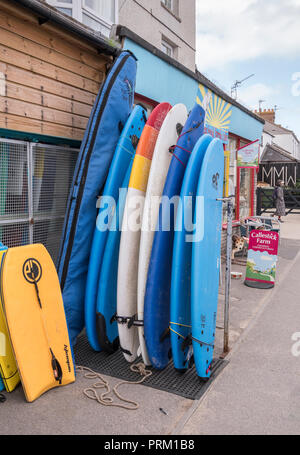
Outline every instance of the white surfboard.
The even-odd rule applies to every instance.
[[[152,158],[160,128],[167,114],[172,106],[168,103],[160,103],[153,111],[149,117],[141,136],[136,152],[132,168],[124,210],[119,254],[117,296],[117,318],[120,347],[127,361],[132,362],[137,358],[139,345],[138,327],[132,324],[137,318],[137,283],[139,252],[141,229],[141,222],[143,213],[145,197]]]
[[[159,210],[159,205],[172,156],[169,150],[171,146],[176,145],[178,137],[179,125],[183,127],[186,122],[188,114],[186,107],[182,104],[177,104],[168,113],[160,130],[153,155],[146,194],[142,222],[142,228],[139,253],[137,298],[138,300],[138,320],[143,320],[144,316],[144,300],[148,269]],[[144,334],[144,326],[138,327],[139,341],[142,355],[145,365],[151,365],[147,352]]]

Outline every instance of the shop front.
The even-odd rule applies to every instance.
[[[239,221],[255,214],[257,175],[257,165],[247,165],[242,166],[238,164],[238,150],[247,145],[261,139],[264,121],[244,106],[233,99],[205,77],[198,71],[194,73],[186,68],[175,60],[169,57],[124,27],[118,26],[117,31],[118,38],[122,40],[123,48],[131,50],[136,56],[138,60],[138,67],[136,87],[136,101],[143,103],[150,111],[160,102],[166,101],[172,104],[184,103],[190,111],[195,103],[206,104],[209,97],[206,119],[205,131],[213,136],[221,139],[224,145],[225,174],[224,185],[224,196],[234,196],[234,211],[235,225],[239,225]],[[224,229],[226,229],[226,212],[224,208]]]

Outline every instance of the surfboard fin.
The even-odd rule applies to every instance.
[[[167,328],[161,335],[160,340],[161,344],[166,338],[170,337],[170,329],[168,326]]]
[[[139,138],[135,135],[132,135],[131,138],[131,142],[134,149],[136,150],[139,142]]]
[[[54,375],[55,380],[61,385],[62,381],[62,375],[63,377],[62,369],[59,362],[54,355],[54,354],[51,348],[50,347],[51,358],[52,356],[51,363]]]
[[[176,127],[177,135],[180,136],[182,132],[184,126],[182,124],[178,123],[177,123]]]
[[[96,313],[96,325],[97,335],[100,347],[106,352],[110,354],[113,354],[118,348],[119,344],[119,340],[118,336],[112,343],[108,340],[106,328],[106,323],[104,315],[100,313]],[[111,318],[110,323],[113,323],[115,319],[115,315]]]

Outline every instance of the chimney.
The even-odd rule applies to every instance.
[[[254,113],[262,118],[267,121],[273,123],[275,123],[275,117],[276,113],[274,109],[266,109],[262,110],[255,110]]]

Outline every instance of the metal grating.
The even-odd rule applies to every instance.
[[[170,361],[168,367],[161,371],[151,368],[152,375],[144,381],[143,385],[178,395],[188,399],[195,400],[200,398],[215,378],[227,364],[227,360],[215,359],[212,366],[212,375],[208,381],[204,381],[199,378],[196,373],[195,367],[188,370],[183,374],[176,371],[173,366],[172,361]],[[83,333],[78,338],[74,351],[76,365],[84,366],[102,374],[125,380],[136,381],[137,377],[136,373],[132,372],[129,367],[130,364],[126,361],[120,350],[111,355],[104,352],[95,352],[89,345],[86,335]]]
[[[55,262],[58,255],[60,238],[63,225],[68,196],[78,155],[78,149],[4,139],[0,139],[0,241],[9,247],[18,246],[31,243],[44,243]]]

